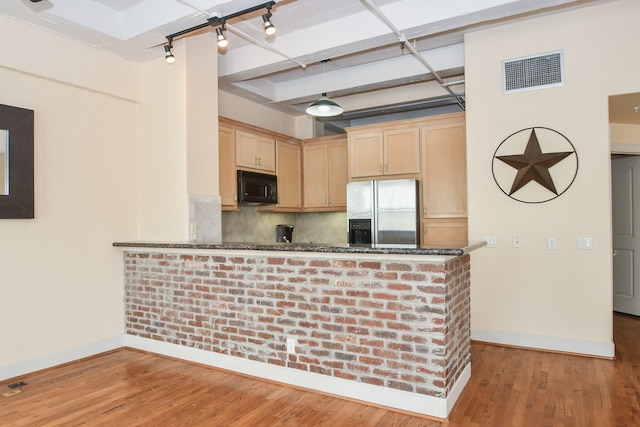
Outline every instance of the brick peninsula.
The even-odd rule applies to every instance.
[[[196,243],[115,242],[124,252],[125,322],[127,346],[321,392],[445,419],[470,377],[470,282],[471,252],[486,243],[436,248],[378,248],[358,246],[281,243],[266,244],[240,243],[205,244]]]

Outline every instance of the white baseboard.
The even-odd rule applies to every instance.
[[[440,418],[446,418],[470,378],[471,366],[467,365],[447,398],[437,398],[399,390],[390,389],[333,377],[239,358],[152,340],[125,334],[124,342],[126,346],[137,349],[223,369],[277,382],[284,383],[291,385],[383,406]]]
[[[51,354],[10,365],[0,366],[0,380],[4,380],[59,365],[119,348],[124,347],[124,335],[119,335],[114,337],[80,346],[78,347]]]
[[[610,358],[615,357],[615,347],[613,342],[603,342],[572,339],[556,337],[532,335],[501,331],[475,329],[471,328],[471,340],[535,349],[571,353]]]

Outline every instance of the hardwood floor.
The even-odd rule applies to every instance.
[[[503,347],[477,343],[472,343],[472,377],[447,423],[253,379],[226,372],[125,349],[2,382],[2,393],[10,390],[5,386],[20,379],[26,382],[20,393],[10,397],[0,397],[0,426],[280,426],[477,426],[640,426],[640,318],[614,314],[616,361]]]

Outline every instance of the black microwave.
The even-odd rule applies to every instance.
[[[265,174],[241,170],[237,170],[237,180],[238,204],[275,204],[278,202],[277,183],[277,177],[274,175]]]

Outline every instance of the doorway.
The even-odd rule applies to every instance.
[[[612,152],[611,161],[613,269],[613,309],[617,312],[640,316],[640,231],[640,171],[640,93],[609,96],[609,121]]]

